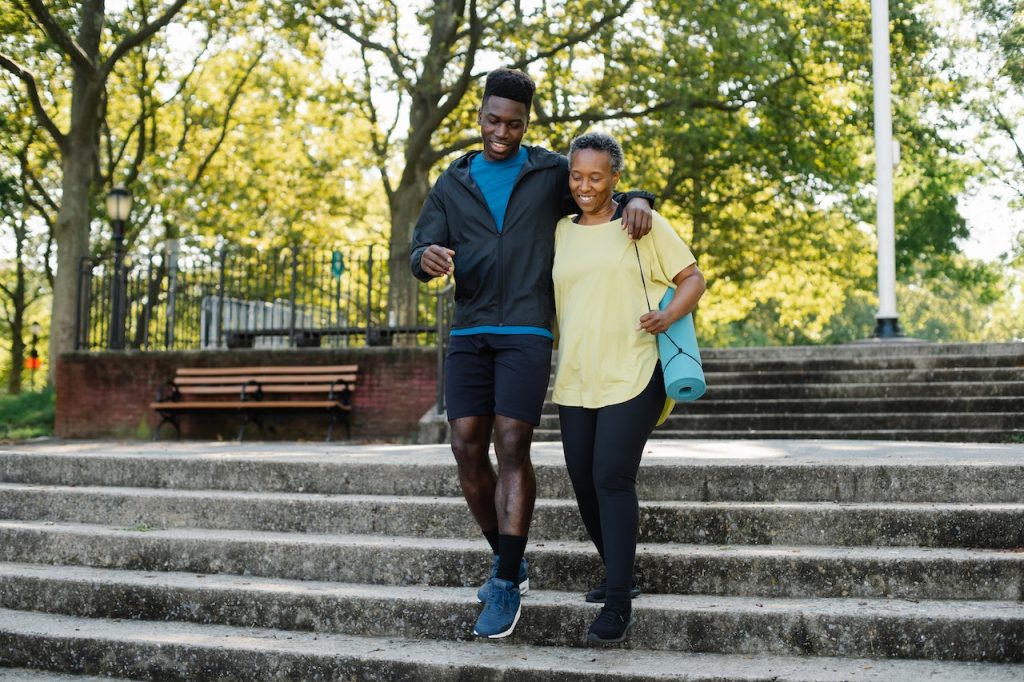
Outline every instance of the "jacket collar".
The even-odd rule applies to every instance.
[[[520,173],[520,177],[533,170],[558,166],[560,155],[538,146],[521,145],[527,150],[527,158],[523,168]],[[450,168],[453,174],[459,181],[468,186],[472,186],[470,174],[470,167],[472,159],[483,151],[481,150],[474,150],[460,157],[453,162]]]

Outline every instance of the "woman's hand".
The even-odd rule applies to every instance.
[[[653,334],[664,333],[676,321],[667,310],[655,310],[647,313],[640,317],[637,329]]]
[[[664,310],[653,310],[640,317],[637,330],[642,330],[654,334],[665,332],[673,324],[694,310],[705,289],[705,279],[695,263],[675,275],[673,279],[676,289],[672,299]]]

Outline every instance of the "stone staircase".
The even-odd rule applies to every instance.
[[[266,443],[51,443],[0,447],[0,679],[65,680],[68,674],[168,680],[449,680],[952,680],[1024,680],[1024,445],[776,441],[654,441],[641,468],[641,533],[636,572],[645,593],[634,602],[638,620],[626,647],[586,648],[583,633],[597,611],[581,595],[599,577],[597,557],[582,532],[557,443],[535,444],[539,497],[530,539],[531,585],[519,626],[510,639],[494,643],[467,638],[476,616],[475,589],[489,567],[489,557],[460,496],[448,446],[354,446]]]
[[[979,442],[1024,442],[1024,343],[976,344],[868,343],[841,346],[768,348],[710,349],[702,353],[708,387],[706,395],[696,402],[677,405],[669,420],[655,431],[655,437],[704,439],[719,438],[823,438]],[[535,440],[559,440],[557,407],[548,401]]]

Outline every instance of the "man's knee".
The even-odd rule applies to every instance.
[[[495,433],[495,449],[499,461],[499,465],[517,467],[529,464],[530,458],[530,450],[533,433],[533,426],[525,422],[511,419],[499,419]]]
[[[493,477],[493,470],[487,452],[487,448],[476,443],[463,441],[457,442],[453,438],[452,449],[456,462],[460,477],[464,479],[468,478],[473,479],[480,477]]]

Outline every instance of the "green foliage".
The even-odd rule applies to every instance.
[[[934,275],[923,265],[897,287],[897,295],[900,302],[901,323],[907,335],[932,341],[965,342],[1005,341],[1024,338],[1024,279],[1011,272],[1001,272],[994,266],[970,268],[975,274],[974,279],[967,281],[955,275]]]
[[[0,395],[0,440],[18,440],[51,435],[53,428],[55,396],[51,388],[36,392],[24,392],[18,396]]]
[[[1019,86],[1024,86],[1024,8],[1018,0],[981,0],[977,4],[978,11],[996,27],[999,47],[1003,57],[1003,73]]]

